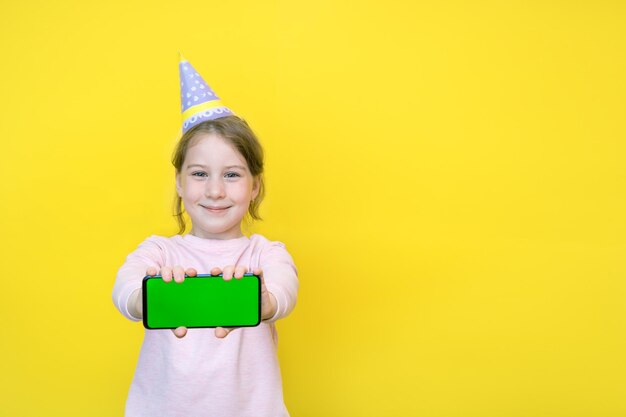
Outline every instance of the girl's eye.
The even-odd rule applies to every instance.
[[[240,175],[238,173],[234,172],[229,172],[225,174],[225,177],[229,178],[233,178],[240,177]]]
[[[206,176],[206,173],[202,172],[195,172],[191,174],[192,176],[201,177]]]

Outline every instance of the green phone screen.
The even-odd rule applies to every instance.
[[[143,281],[143,318],[144,326],[149,329],[175,328],[182,326],[191,328],[204,327],[246,327],[255,326],[260,323],[260,280],[256,275],[246,274],[243,278],[226,281],[221,276],[201,275],[194,277],[186,277],[183,283],[177,283],[173,281],[167,283],[159,276],[145,277]]]

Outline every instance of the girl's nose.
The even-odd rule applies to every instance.
[[[216,178],[208,181],[207,182],[205,191],[205,195],[210,198],[215,199],[221,198],[225,197],[225,190],[224,185],[220,178]]]

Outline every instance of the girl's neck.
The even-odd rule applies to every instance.
[[[198,238],[212,240],[228,240],[239,239],[246,236],[242,233],[241,229],[230,231],[226,233],[222,234],[215,234],[207,233],[201,230],[197,230],[192,227],[189,234]]]

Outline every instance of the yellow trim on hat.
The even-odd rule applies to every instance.
[[[206,102],[196,105],[192,106],[182,113],[183,120],[185,120],[193,115],[201,112],[206,110],[221,107],[225,107],[221,100],[214,100]]]

